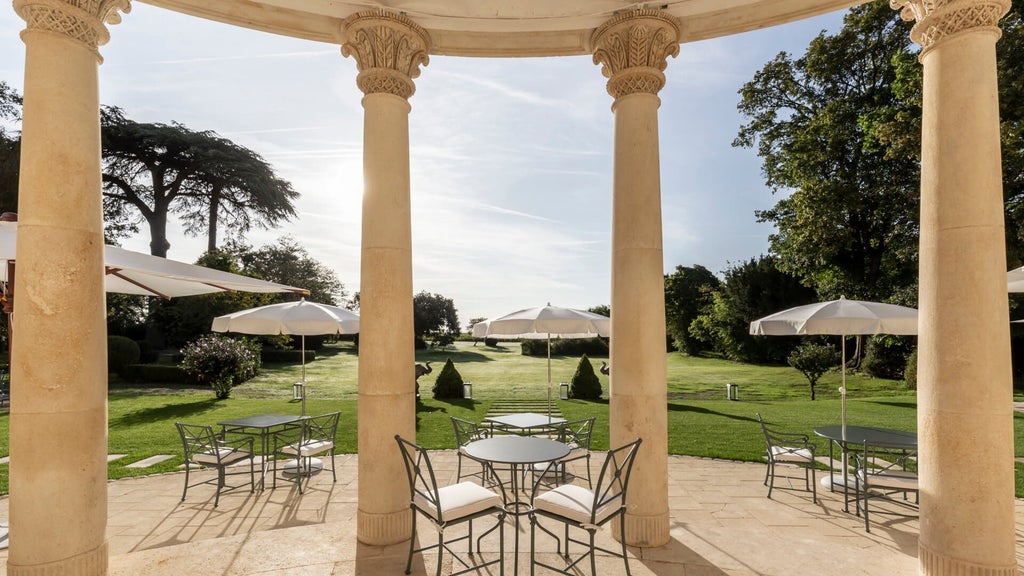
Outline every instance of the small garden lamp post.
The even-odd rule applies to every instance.
[[[472,382],[463,382],[463,398],[468,399],[472,398]]]
[[[565,382],[561,382],[559,385],[559,398],[562,400],[569,400],[569,384]]]

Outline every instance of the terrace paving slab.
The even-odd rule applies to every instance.
[[[398,574],[404,573],[408,542],[380,548],[356,543],[358,455],[338,455],[338,483],[332,483],[330,474],[317,474],[301,496],[292,482],[278,482],[278,488],[252,493],[245,489],[222,494],[219,507],[213,508],[213,486],[195,487],[181,500],[184,472],[178,472],[113,481],[108,484],[109,575],[114,576],[168,576],[187,573],[239,576],[298,575],[320,576]],[[632,574],[639,576],[789,576],[797,574],[841,574],[845,576],[916,575],[919,520],[873,513],[872,534],[865,533],[862,519],[842,511],[842,494],[819,489],[817,505],[800,482],[774,491],[770,501],[763,486],[764,464],[669,456],[670,541],[658,548],[628,548]],[[455,480],[456,452],[438,451],[430,453],[441,483],[446,484]],[[624,574],[622,560],[599,552],[597,560],[598,574]],[[529,522],[521,522],[520,574],[529,574]],[[436,553],[414,556],[412,574],[434,574]],[[558,565],[553,539],[538,533],[538,553],[546,562]],[[490,559],[498,552],[498,535],[493,533],[483,540],[479,558]],[[428,522],[418,522],[419,544],[436,542],[436,532]],[[505,521],[506,573],[511,573],[512,522]],[[598,545],[615,550],[619,547],[607,527],[598,532]],[[1024,503],[1016,501],[1017,534],[1024,534]],[[605,455],[595,452],[591,460],[595,480]],[[0,497],[0,523],[7,521],[9,500]],[[193,479],[214,478],[214,470],[192,471]],[[477,535],[492,524],[484,519],[473,523]],[[0,575],[6,574],[6,550],[0,550]],[[479,573],[497,574],[496,566]],[[444,571],[452,569],[445,554]],[[456,549],[465,552],[465,543],[459,542]],[[1018,553],[1019,562],[1024,566],[1024,554]],[[877,510],[891,510],[885,502]],[[538,568],[537,575],[551,573]]]

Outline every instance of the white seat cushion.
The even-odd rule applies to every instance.
[[[813,457],[810,450],[804,449],[787,448],[780,446],[772,446],[771,449],[775,462],[788,462],[804,464],[811,463]]]
[[[297,444],[290,444],[281,449],[281,452],[294,455],[298,454],[304,457],[322,453],[331,449],[334,445],[332,441],[314,440],[301,445],[301,447]]]
[[[248,452],[241,451],[235,452],[230,448],[217,448],[216,452],[212,451],[194,454],[193,461],[208,466],[214,466],[218,465],[218,451],[220,456],[220,464],[227,465],[245,459],[250,458],[252,455]]]
[[[482,511],[492,507],[503,507],[503,502],[500,496],[494,492],[471,482],[463,482],[438,489],[438,495],[442,516],[445,521],[450,521]],[[437,513],[435,506],[417,492],[414,501],[416,505],[436,517]]]
[[[534,508],[562,516],[579,523],[590,523],[592,508],[594,504],[595,494],[590,490],[581,486],[572,484],[566,484],[538,496],[534,500]],[[600,508],[594,518],[594,523],[599,524],[622,506],[621,499],[615,499]]]

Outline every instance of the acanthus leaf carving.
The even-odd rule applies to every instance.
[[[637,10],[618,15],[595,30],[591,37],[593,49],[593,62],[602,66],[602,74],[609,79],[607,86],[609,93],[615,98],[638,92],[657,94],[664,85],[665,81],[663,72],[667,66],[667,58],[678,56],[681,26],[677,18],[657,10]]]
[[[890,0],[890,6],[899,11],[902,18],[907,21],[914,21],[915,24],[911,32],[911,39],[922,46],[922,55],[941,41],[965,32],[980,30],[999,33],[998,22],[1007,13],[1011,4],[1011,0]]]
[[[25,21],[29,30],[42,30],[64,35],[82,44],[96,53],[99,59],[98,47],[109,42],[109,32],[104,24],[117,24],[121,22],[121,12],[128,13],[131,9],[130,0],[13,0],[14,9]]]
[[[340,31],[342,39],[342,55],[355,57],[359,73],[357,84],[365,94],[384,92],[408,98],[415,92],[415,86],[412,80],[420,75],[420,67],[429,64],[429,36],[425,30],[403,15],[383,10],[372,10],[354,14],[345,20]]]

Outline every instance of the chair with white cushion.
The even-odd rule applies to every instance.
[[[491,474],[502,488],[500,494],[472,482],[463,482],[438,488],[433,466],[425,449],[395,435],[405,465],[410,491],[410,506],[412,510],[412,525],[409,552],[405,573],[410,575],[413,555],[417,552],[438,548],[437,575],[441,575],[443,555],[446,549],[465,569],[451,572],[450,576],[455,576],[498,563],[500,574],[504,575],[504,537],[501,529],[506,515],[504,489],[497,475]],[[497,529],[499,534],[499,553],[496,559],[471,565],[453,551],[449,545],[462,540],[468,540],[469,555],[473,556],[473,538],[472,521],[476,519],[497,514],[497,523],[477,537],[477,548],[479,552],[480,541],[488,534]],[[416,548],[416,518],[422,514],[435,525],[438,539],[436,544]],[[468,534],[459,537],[446,539],[446,529],[460,523],[468,523]]]
[[[336,483],[336,474],[334,462],[336,433],[341,412],[333,412],[327,414],[303,419],[274,434],[274,456],[282,456],[293,461],[296,469],[286,469],[286,476],[296,481],[300,495],[303,491],[303,479],[307,485],[314,472],[324,468],[323,462],[318,466],[314,464],[313,459],[320,456],[330,455],[332,478]],[[276,486],[278,458],[274,458],[273,488]]]
[[[767,425],[759,413],[755,413],[761,426],[766,444],[767,469],[764,484],[770,488],[766,497],[770,498],[774,487],[777,465],[787,465],[799,467],[804,469],[804,478],[807,490],[812,492],[812,501],[816,503],[815,445],[810,442],[808,435],[781,431]]]
[[[182,440],[185,463],[185,484],[181,500],[184,501],[189,488],[204,484],[216,483],[215,508],[219,503],[219,497],[222,492],[230,491],[248,484],[252,493],[255,479],[254,467],[253,437],[240,438],[229,441],[214,433],[212,426],[187,424],[176,421],[175,425]],[[226,468],[249,459],[249,481],[233,486],[226,486],[226,476],[246,473],[244,469],[229,474]],[[212,468],[217,469],[217,478],[189,484],[190,471],[193,466]]]
[[[917,508],[919,493],[918,474],[908,469],[912,454],[906,450],[872,447],[865,443],[860,451],[852,451],[858,516],[863,508],[866,531],[870,533],[869,500],[873,498],[884,498],[889,501],[911,508]],[[900,493],[904,498],[898,500],[891,497]],[[913,503],[907,497],[910,492],[915,496]]]
[[[487,479],[485,475],[487,468],[484,462],[475,459],[466,452],[465,448],[469,443],[486,438],[490,438],[491,434],[489,428],[484,428],[473,422],[462,419],[452,416],[451,419],[453,426],[456,442],[458,446],[457,483],[464,476],[462,473],[462,462],[464,457],[482,465],[481,471],[464,474],[466,476],[480,476],[482,486]]]
[[[620,533],[625,534],[626,497],[630,475],[637,451],[642,440],[637,440],[608,452],[594,491],[576,484],[565,484],[538,495],[537,491],[542,482],[543,475],[535,482],[533,492],[533,507],[530,513],[531,531],[531,574],[536,565],[570,576],[578,575],[577,565],[589,557],[592,576],[597,576],[595,555],[597,550],[623,558],[626,576],[630,574],[626,545],[623,537],[621,552],[601,548],[595,544],[596,533],[599,528],[617,518],[620,524]],[[540,562],[536,556],[536,532],[538,528],[556,539],[558,552],[566,561],[566,566],[558,567]],[[564,553],[561,544],[562,538],[541,524],[541,518],[564,524]],[[586,546],[587,551],[574,560],[570,556],[570,542]],[[589,537],[588,541],[579,540],[571,537],[569,527],[585,530]]]

